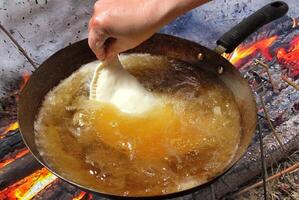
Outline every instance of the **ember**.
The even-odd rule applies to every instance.
[[[50,184],[57,179],[57,177],[51,173],[45,168],[41,168],[43,169],[37,171],[12,185],[0,192],[0,199],[13,199],[28,200],[35,196],[38,193]]]
[[[11,124],[6,127],[3,133],[0,133],[0,138],[1,140],[4,136],[5,138],[5,135],[9,132],[17,129],[18,128],[19,128],[18,122],[15,122]]]
[[[274,43],[278,41],[278,36],[270,36],[272,37],[262,39],[255,42],[243,45],[242,44],[238,47],[230,54],[224,54],[225,59],[226,58],[233,64],[238,68],[240,68],[249,61],[253,58],[259,53],[268,61],[272,60],[275,57],[270,54],[270,48]],[[277,61],[281,64],[283,68],[287,67],[290,71],[290,73],[295,77],[299,75],[299,35],[296,35],[290,42],[288,48],[282,47],[278,48],[278,50],[273,54],[276,55]]]
[[[80,194],[72,199],[73,200],[79,200],[83,199],[86,195],[87,193],[82,191],[81,193],[80,191]]]
[[[279,62],[285,64],[289,69],[290,67],[291,74],[295,75],[293,76],[298,76],[299,74],[299,35],[298,35],[294,37],[290,43],[288,50],[287,50],[284,48],[279,48],[277,52],[277,58]]]
[[[2,133],[0,133],[0,139],[3,139],[1,138],[5,137],[5,135],[11,131],[16,130],[18,128],[19,128],[18,122],[13,122],[15,123],[10,124],[6,127]],[[22,76],[22,80],[20,84],[19,89],[17,93],[16,99],[18,100],[18,93],[23,90],[23,89],[28,81],[30,77],[30,74],[28,72],[24,72]]]
[[[0,162],[0,169],[11,163],[17,159],[21,157],[22,157],[28,153],[29,153],[29,151],[26,147],[26,149],[24,149],[20,151],[14,156],[10,158],[6,159],[5,160]]]

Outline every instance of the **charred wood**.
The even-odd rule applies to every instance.
[[[33,200],[50,200],[54,199],[57,200],[72,199],[79,191],[80,190],[76,187],[66,182],[61,179],[58,179],[51,184],[49,186],[34,197]]]
[[[18,149],[21,149],[25,147],[25,145],[22,139],[20,132],[17,129],[16,131],[12,131],[8,133],[5,137],[0,140],[0,159],[1,161],[4,157],[6,155]]]
[[[1,190],[14,183],[29,175],[35,171],[43,167],[42,166],[35,158],[34,158],[32,154],[28,154],[16,160],[12,163],[4,167],[5,168],[0,169],[0,190]]]

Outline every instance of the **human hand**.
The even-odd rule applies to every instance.
[[[95,3],[93,15],[89,23],[89,30],[88,41],[90,47],[96,55],[98,59],[103,60],[114,58],[119,53],[135,47],[150,37],[159,29],[164,25],[169,22],[177,16],[206,1],[207,0],[129,0],[100,0]]]

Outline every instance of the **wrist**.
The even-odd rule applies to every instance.
[[[182,14],[186,12],[201,5],[210,1],[212,0],[173,0],[176,1],[177,8],[178,12],[184,12],[182,13],[180,14]]]
[[[156,6],[152,6],[154,7],[153,13],[158,13],[158,16],[161,21],[159,22],[164,25],[175,19],[177,17],[189,11],[190,10],[210,1],[211,0],[153,0],[152,3]]]

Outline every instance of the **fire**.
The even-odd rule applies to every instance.
[[[243,45],[242,44],[234,50],[234,52],[230,54],[224,54],[223,56],[229,60],[233,64],[238,68],[239,68],[247,62],[251,60],[252,57],[256,56],[257,53],[260,53],[267,61],[272,60],[275,56],[278,62],[280,63],[282,67],[286,67],[290,69],[291,74],[295,76],[299,76],[299,35],[296,35],[291,41],[288,48],[281,47],[273,53],[273,57],[270,53],[270,47],[278,38],[278,36],[272,36],[268,38],[265,38],[249,44]]]
[[[291,71],[294,76],[298,76],[299,74],[299,35],[298,35],[294,37],[290,43],[290,45],[288,49],[287,50],[284,48],[279,48],[277,52],[277,58],[279,62],[284,64],[288,67],[289,67]]]
[[[15,122],[9,125],[5,128],[3,133],[0,134],[0,139],[1,139],[9,132],[17,129],[18,128],[19,128],[18,122]]]
[[[15,122],[11,124],[7,127],[5,129],[3,133],[0,133],[0,139],[2,139],[9,131],[16,130],[18,128],[19,128],[18,122]],[[24,72],[22,76],[22,80],[19,87],[19,91],[22,91],[28,81],[30,77],[30,74],[28,72]],[[18,100],[18,97],[17,98]]]
[[[19,128],[18,122],[15,122],[11,124],[4,130],[4,134],[9,132],[10,131],[17,130],[15,129]]]
[[[30,74],[28,72],[24,72],[22,76],[22,78],[23,78],[21,83],[20,86],[20,90],[21,92],[30,78]]]
[[[86,192],[82,192],[84,191],[80,192],[80,194],[72,199],[73,200],[80,200],[84,198],[86,194]]]
[[[85,200],[92,200],[93,198],[93,197],[90,193],[82,192],[84,191],[80,192],[80,194],[72,199],[73,200],[80,200],[84,199]]]
[[[24,200],[28,200],[32,198],[38,193],[50,184],[57,179],[57,177],[51,173],[45,168],[41,168],[43,169],[37,171],[12,185],[0,192],[0,199],[5,199],[9,200],[11,199]]]
[[[278,37],[279,36],[273,36],[271,37],[262,39],[250,44],[245,45],[241,45],[234,50],[234,52],[228,55],[226,54],[227,55],[223,55],[230,60],[229,61],[233,64],[238,68],[241,67],[242,64],[244,64],[244,59],[246,59],[246,60],[255,56],[258,52],[262,54],[265,58],[269,60],[273,58],[272,57],[269,51],[269,47],[275,42]]]
[[[25,150],[22,150],[19,152],[14,156],[10,158],[3,160],[5,161],[0,162],[0,169],[11,163],[17,159],[21,157],[22,157],[28,153],[29,153],[29,150],[27,149],[23,149]]]

